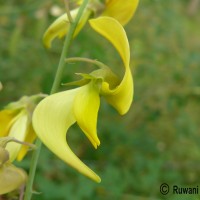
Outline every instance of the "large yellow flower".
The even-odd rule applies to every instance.
[[[3,137],[8,137],[6,136],[12,137],[20,141],[29,142],[27,143],[32,143],[36,137],[36,135],[33,129],[32,124],[32,114],[35,107],[39,100],[45,96],[40,94],[38,95],[31,96],[29,97],[25,96],[20,99],[19,101],[8,104],[1,112],[0,110],[0,138]],[[13,143],[9,143],[6,147],[10,155],[10,162],[11,162],[17,158],[17,160],[22,160],[25,155],[29,147],[25,146],[20,145],[22,144]]]
[[[103,67],[101,69],[93,71],[91,74],[81,74],[85,79],[84,85],[75,89],[68,90],[51,95],[41,101],[36,108],[33,114],[33,126],[36,133],[43,143],[61,159],[81,173],[89,177],[95,181],[100,183],[100,178],[89,168],[83,163],[79,159],[71,150],[66,140],[66,134],[69,128],[76,122],[91,142],[96,149],[100,142],[97,135],[96,129],[98,112],[100,104],[100,95],[104,96],[109,103],[121,114],[125,114],[129,110],[133,96],[133,81],[129,65],[130,53],[129,44],[124,29],[118,21],[109,17],[98,17],[100,18],[90,20],[90,24],[95,31],[96,31],[111,42],[119,53],[124,64],[125,72],[123,79],[120,81],[109,68]]]
[[[139,0],[105,0],[105,2],[98,0],[90,0],[90,2],[84,12],[77,26],[74,36],[76,36],[88,20],[89,18],[93,17],[103,16],[107,16],[115,18],[117,20],[123,25],[127,24],[132,17],[138,5]],[[49,27],[45,33],[43,37],[43,41],[45,46],[50,49],[52,41],[57,37],[60,38],[67,34],[69,27],[69,20],[67,14],[65,13],[55,20]],[[77,8],[71,11],[72,20],[73,19],[75,19],[78,12],[78,8]],[[82,0],[77,3],[82,3]]]

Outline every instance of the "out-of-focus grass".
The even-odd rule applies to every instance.
[[[57,158],[44,147],[41,154],[34,188],[39,192],[43,193],[39,195],[34,195],[34,199],[46,200],[91,199],[121,199],[125,200],[144,199],[198,199],[195,195],[183,196],[172,194],[173,185],[192,187],[199,185],[200,167],[200,120],[199,116],[200,110],[199,104],[200,96],[200,72],[199,65],[200,61],[199,50],[200,43],[199,30],[200,15],[198,6],[194,6],[196,0],[167,0],[154,0],[150,1],[142,0],[134,18],[126,27],[127,34],[130,41],[131,53],[131,66],[134,75],[135,89],[134,102],[128,114],[122,118],[103,100],[99,114],[98,129],[101,145],[97,151],[93,149],[83,134],[75,124],[69,132],[68,138],[73,149],[82,160],[93,168],[102,177],[102,183],[96,184],[76,172]],[[49,11],[53,5],[62,5],[60,1],[30,1],[4,1],[0,6],[0,56],[0,79],[4,86],[1,96],[0,106],[4,106],[9,102],[17,99],[22,96],[40,92],[49,92],[59,58],[62,45],[62,41],[54,41],[52,50],[48,51],[44,49],[41,42],[42,34],[54,18]],[[109,65],[117,72],[121,72],[121,62],[113,48],[87,26],[75,40],[69,56],[79,56],[95,58],[105,61]],[[75,79],[74,73],[90,71],[95,68],[85,64],[67,65],[63,81],[66,82]],[[164,181],[172,188],[167,196],[160,195],[160,186]],[[15,163],[29,170],[29,155],[22,163]]]

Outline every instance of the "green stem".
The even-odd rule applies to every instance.
[[[64,69],[65,61],[65,57],[67,57],[71,43],[73,40],[73,36],[77,25],[89,1],[90,0],[84,0],[80,7],[76,17],[74,21],[70,25],[68,33],[65,38],[65,40],[61,55],[60,60],[58,66],[53,84],[51,90],[50,94],[52,94],[58,91],[62,77]],[[36,170],[42,144],[42,142],[38,139],[37,139],[35,144],[37,148],[33,153],[31,161],[31,164],[29,173],[29,177],[27,182],[24,200],[30,200],[32,196],[32,188]]]
[[[60,85],[61,80],[64,69],[65,62],[65,58],[69,52],[69,48],[73,39],[73,36],[77,25],[89,1],[90,0],[84,0],[81,6],[80,7],[76,17],[74,21],[70,25],[69,31],[65,40],[63,48],[60,59],[56,74],[53,85],[51,90],[51,94],[55,93],[58,89]]]
[[[25,195],[24,200],[30,200],[32,196],[32,188],[35,175],[35,173],[37,166],[38,159],[39,157],[42,144],[42,142],[38,139],[37,138],[35,145],[37,149],[33,152],[32,158],[31,160],[29,173],[28,182],[27,180]]]

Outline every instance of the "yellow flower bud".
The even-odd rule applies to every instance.
[[[7,193],[8,193],[21,187],[26,182],[27,176],[24,170],[20,169],[9,163],[7,163],[0,167],[0,195]]]

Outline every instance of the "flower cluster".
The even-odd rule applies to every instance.
[[[131,19],[138,5],[138,0],[129,0],[125,1],[119,0],[90,0],[79,21],[75,30],[74,38],[88,21],[92,29],[106,39],[117,51],[123,63],[124,74],[120,77],[113,72],[110,67],[98,61],[93,61],[99,68],[88,74],[79,74],[83,79],[65,85],[79,85],[79,87],[45,96],[40,94],[28,97],[24,96],[19,101],[8,104],[0,113],[0,194],[4,194],[20,187],[26,180],[26,173],[12,164],[15,159],[22,160],[26,153],[30,145],[23,145],[33,143],[37,135],[43,143],[55,154],[66,163],[88,177],[97,182],[101,181],[100,177],[81,161],[73,152],[70,148],[67,142],[66,137],[68,130],[74,123],[77,123],[86,136],[96,149],[100,144],[97,131],[97,121],[100,104],[100,96],[104,97],[106,101],[122,115],[128,112],[133,99],[133,79],[130,67],[130,52],[129,43],[123,26]],[[82,0],[78,0],[76,8],[72,10],[67,15],[66,13],[61,16],[52,23],[45,33],[43,39],[44,45],[48,48],[50,48],[53,40],[67,35],[71,24],[76,17]],[[70,13],[72,22],[68,19]],[[16,142],[8,142],[8,140],[13,140]],[[3,88],[0,82],[0,90]],[[119,65],[114,68],[118,70]],[[2,185],[4,181],[6,185]]]
[[[81,173],[87,176],[95,181],[100,182],[100,177],[84,164],[80,160],[71,150],[66,140],[66,134],[69,128],[76,122],[95,148],[101,144],[97,134],[97,122],[98,112],[100,105],[100,96],[103,96],[109,104],[115,108],[121,115],[125,114],[129,109],[133,98],[133,80],[129,64],[130,62],[130,51],[127,37],[122,25],[126,24],[132,17],[138,4],[138,0],[130,0],[126,1],[118,0],[108,0],[103,3],[100,1],[90,1],[78,25],[74,35],[78,34],[88,20],[91,27],[98,33],[109,41],[115,48],[118,52],[124,64],[124,77],[121,79],[108,67],[104,65],[89,74],[81,74],[83,78],[79,83],[80,87],[51,95],[41,101],[34,111],[33,118],[33,126],[38,136],[49,149],[54,152],[57,156],[68,164],[76,169]],[[68,33],[69,23],[68,14],[63,14],[48,28],[44,35],[44,43],[46,47],[51,47],[51,43],[56,37],[60,38]],[[71,11],[72,19],[77,15],[77,9]]]

